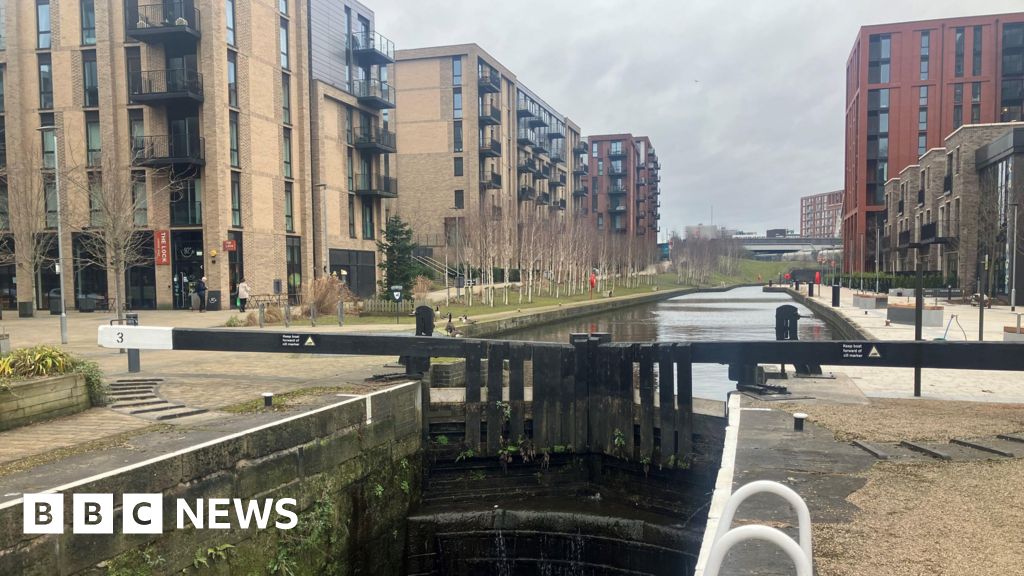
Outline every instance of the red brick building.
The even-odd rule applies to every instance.
[[[961,125],[1022,120],[1024,96],[1024,13],[1016,13],[866,26],[860,29],[847,62],[845,177],[842,233],[845,270],[874,270],[876,229],[885,218],[884,183],[912,164],[928,149],[942,146],[944,138]]]
[[[589,203],[583,210],[589,212],[597,228],[615,235],[636,239],[635,244],[646,245],[652,249],[656,246],[659,227],[660,163],[650,139],[645,136],[634,136],[629,134],[588,135],[589,155],[588,161],[590,197],[584,200]]]
[[[834,238],[838,236],[838,225],[841,220],[843,190],[801,197],[800,208],[800,236],[807,238]]]

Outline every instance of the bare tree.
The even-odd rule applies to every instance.
[[[27,292],[34,295],[36,277],[42,268],[55,263],[50,253],[57,240],[52,228],[56,227],[56,209],[57,195],[55,173],[36,170],[29,165],[18,162],[0,167],[0,178],[7,187],[7,212],[5,224],[10,231],[0,241],[0,264],[15,264],[19,286],[27,286]],[[51,214],[47,213],[47,194],[54,210]]]

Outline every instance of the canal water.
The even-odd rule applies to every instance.
[[[521,330],[504,335],[503,339],[554,342],[568,342],[570,333],[591,332],[610,332],[613,341],[630,342],[775,340],[775,311],[777,307],[786,304],[796,305],[802,317],[799,322],[799,340],[833,340],[833,335],[829,326],[805,307],[783,293],[763,293],[761,287],[741,287],[726,292],[694,293],[658,302],[581,318],[562,323]],[[693,393],[695,397],[724,400],[728,392],[735,389],[735,383],[727,379],[728,366],[695,364],[693,368]]]

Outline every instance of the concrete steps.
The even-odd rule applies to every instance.
[[[935,442],[907,441],[882,443],[855,441],[852,444],[873,455],[876,459],[893,461],[930,460],[962,462],[1024,457],[1024,435],[998,435],[1000,436],[975,439],[964,439],[954,438],[949,443]]]
[[[123,379],[109,384],[108,398],[114,402],[108,407],[119,412],[150,420],[165,421],[206,413],[206,409],[196,408],[168,401],[158,396],[158,388],[163,379]]]

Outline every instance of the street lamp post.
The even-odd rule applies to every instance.
[[[1013,207],[1013,230],[1011,274],[1011,311],[1015,311],[1016,299],[1016,268],[1018,221],[1018,208],[1019,204],[1015,202],[1010,205]]]
[[[55,178],[58,258],[57,270],[59,277],[60,311],[60,322],[61,344],[67,344],[68,340],[66,306],[64,284],[64,246],[62,230],[62,218],[60,188],[60,147],[57,141],[56,126],[43,126],[37,129],[42,133],[52,132],[54,140],[55,162]]]

